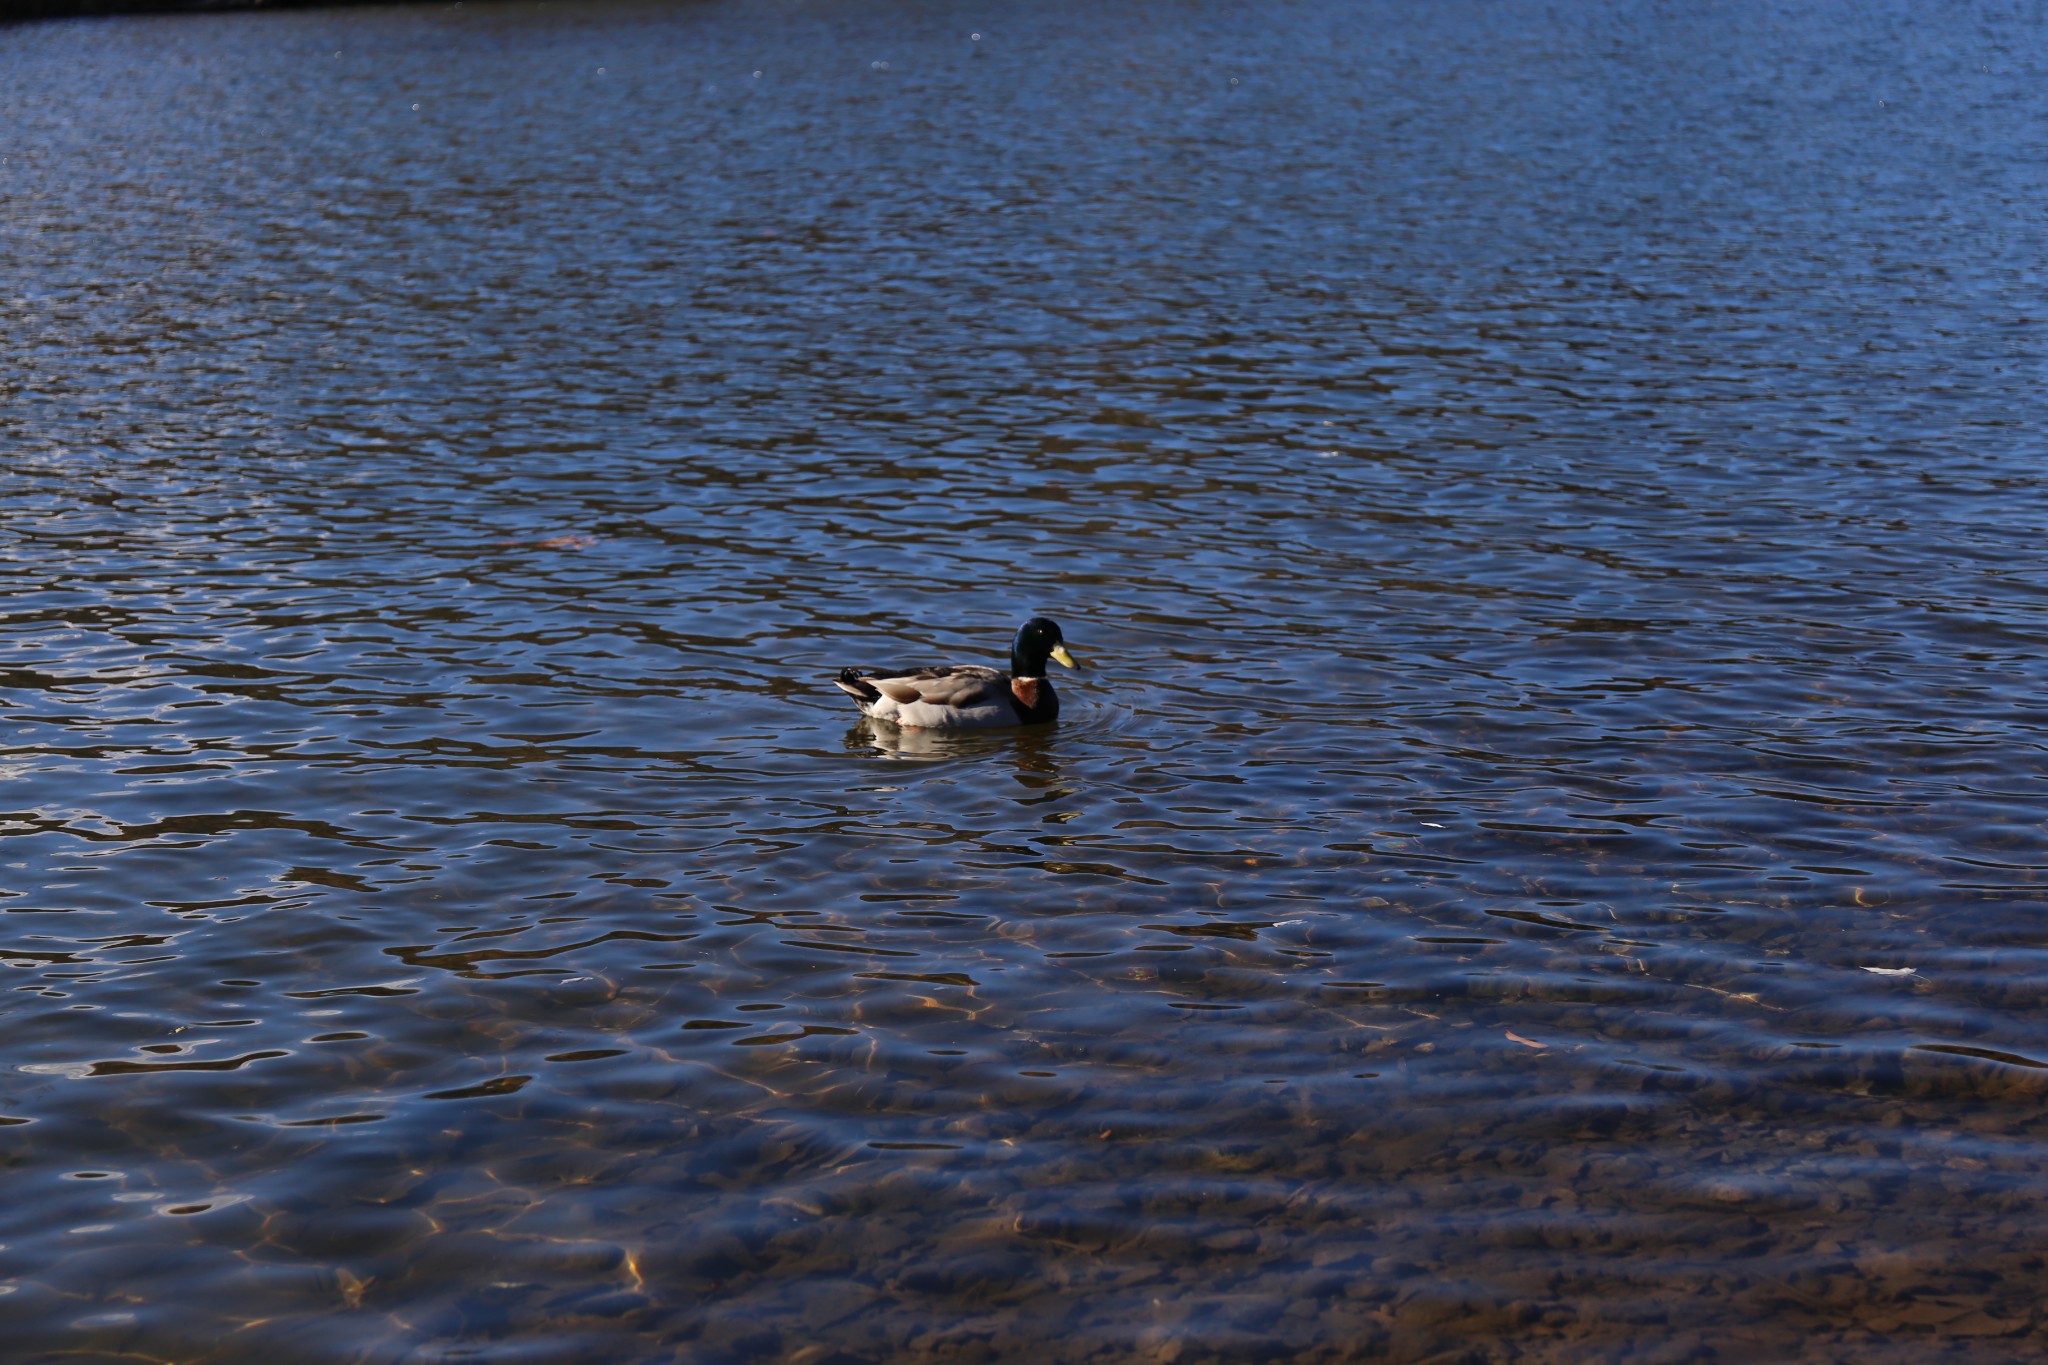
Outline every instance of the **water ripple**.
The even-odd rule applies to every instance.
[[[0,1295],[17,1355],[371,1361],[479,1352],[534,1360],[1441,1359],[1513,1345],[1533,1358],[2017,1359],[2041,1334],[2032,1236],[2048,1213],[2043,1139],[2044,574],[2036,455],[2041,167],[2021,134],[2044,86],[2023,15],[1809,4],[1751,25],[1617,0],[1577,8],[1301,4],[995,6],[973,20],[917,7],[485,6],[137,18],[12,28],[0,65],[5,522],[0,522],[0,963],[10,972],[0,1123],[17,1192],[0,1215]],[[1055,730],[949,736],[859,721],[829,679],[873,658],[993,661],[1027,613],[1059,618],[1082,658]]]

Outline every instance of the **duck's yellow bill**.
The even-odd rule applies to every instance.
[[[1055,646],[1051,651],[1050,657],[1055,661],[1068,668],[1073,669],[1081,667],[1063,644]]]

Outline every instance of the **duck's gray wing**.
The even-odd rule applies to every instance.
[[[1006,676],[994,669],[977,666],[939,666],[906,671],[870,674],[863,679],[883,695],[903,705],[923,702],[935,705],[963,709],[990,703],[1007,696]]]

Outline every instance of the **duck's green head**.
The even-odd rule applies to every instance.
[[[1065,646],[1060,626],[1048,618],[1034,617],[1021,626],[1013,642],[1011,661],[1011,674],[1017,677],[1043,677],[1049,659],[1069,668],[1079,667]]]

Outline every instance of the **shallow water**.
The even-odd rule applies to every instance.
[[[2048,1192],[2043,490],[2042,5],[1530,3],[828,3],[715,0],[135,18],[0,29],[0,428],[8,455],[0,569],[0,958],[11,968],[0,1054],[0,1312],[12,1359],[236,1361],[2013,1360],[2039,1349]],[[840,665],[999,659],[1018,620],[1053,614],[1083,658],[1056,729],[954,738],[875,730],[828,683]]]

